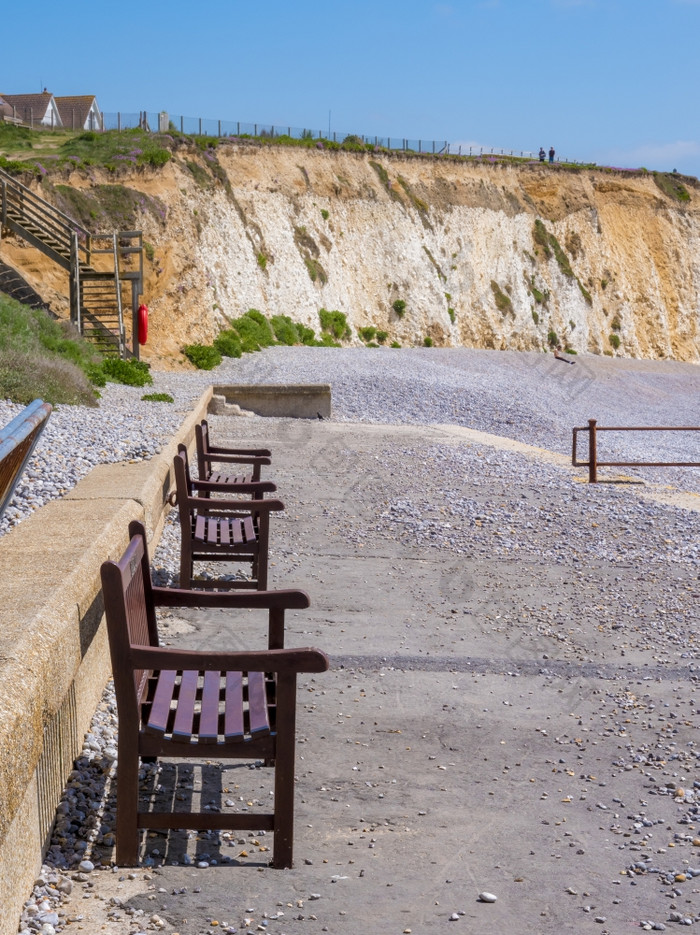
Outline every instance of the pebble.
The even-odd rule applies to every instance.
[[[478,897],[479,901],[486,903],[495,903],[497,900],[497,896],[487,891],[482,891]]]

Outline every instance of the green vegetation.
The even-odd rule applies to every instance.
[[[230,324],[240,338],[242,351],[247,353],[258,351],[262,348],[272,346],[276,341],[274,332],[270,323],[262,313],[255,309],[251,309],[238,319],[231,320]]]
[[[132,386],[142,387],[146,385],[151,385],[153,381],[150,372],[149,364],[132,358],[125,360],[115,357],[107,357],[102,362],[102,370],[107,379],[114,382]]]
[[[534,322],[536,326],[537,325],[539,324],[539,316],[537,312],[536,312],[533,308],[531,313]]]
[[[406,302],[401,299],[397,299],[392,303],[392,307],[397,316],[401,319],[404,315],[406,310]]]
[[[115,183],[107,185],[96,185],[88,190],[78,189],[64,184],[54,185],[53,192],[57,207],[89,229],[105,229],[132,230],[141,227],[143,214],[147,214],[163,225],[167,214],[165,204],[157,198],[120,184]]]
[[[408,197],[412,205],[422,214],[427,214],[429,210],[428,204],[417,196],[414,193],[406,179],[399,175],[398,177],[398,181]]]
[[[456,319],[455,311],[453,307],[448,307],[448,315],[452,324],[454,324]]]
[[[400,195],[394,188],[389,178],[387,170],[379,163],[370,159],[369,164],[374,170],[378,176],[382,185],[393,200],[401,201]]]
[[[307,256],[303,258],[312,282],[319,280],[321,284],[326,284],[328,280],[327,274],[320,261],[315,258]]]
[[[436,271],[440,279],[444,282],[446,281],[446,277],[441,268],[435,259],[433,255],[427,246],[423,245],[423,249]]]
[[[616,350],[621,346],[621,340],[618,334],[613,332],[609,336],[609,342],[612,347]]]
[[[321,214],[324,220],[328,221],[330,214],[329,216],[329,211],[325,209],[321,209]]]
[[[490,284],[497,308],[504,314],[513,311],[512,304],[510,297],[502,291],[497,283],[493,279]]]
[[[54,405],[63,404],[96,405],[95,386],[103,387],[108,380],[134,386],[142,386],[153,383],[147,364],[134,360],[123,361],[117,358],[103,358],[97,350],[80,336],[69,323],[54,320],[43,309],[32,309],[0,293],[0,396],[25,404],[38,397]]]
[[[433,347],[433,341],[432,337],[428,336],[425,336],[423,341],[423,345],[426,347]]]
[[[261,251],[257,253],[257,263],[260,269],[264,271],[267,265],[268,259],[264,252]]]
[[[222,357],[240,358],[242,355],[242,344],[240,336],[237,331],[230,329],[225,329],[216,337],[213,343],[213,347],[217,350]]]
[[[601,287],[604,291],[606,289],[608,284],[609,284],[608,280],[604,278],[605,279],[601,279]]]
[[[533,236],[534,243],[542,248],[544,255],[547,259],[551,258],[552,254],[549,241],[549,234],[543,223],[540,219],[536,219],[534,223]]]
[[[547,339],[550,346],[554,347],[558,347],[560,343],[557,333],[551,328],[548,332]]]
[[[554,234],[549,233],[541,220],[537,219],[534,224],[533,233],[533,239],[536,244],[541,247],[546,258],[549,259],[554,256],[561,271],[567,278],[576,280],[580,290],[587,304],[592,305],[592,296],[573,271],[569,258]],[[568,241],[577,252],[581,248],[579,235],[571,234]],[[536,298],[536,291],[533,284],[533,292]]]
[[[155,249],[153,245],[147,241],[143,241],[143,250],[145,255],[149,262],[153,262],[155,257]]]
[[[593,302],[591,293],[588,290],[581,282],[577,277],[577,282],[580,290],[585,300],[588,305],[592,305]]]
[[[366,343],[372,342],[377,333],[376,327],[372,326],[365,326],[357,329],[358,333],[362,340]]]
[[[319,318],[322,330],[328,333],[338,340],[347,339],[351,338],[351,330],[347,323],[346,315],[336,310],[330,311],[323,308],[319,310]]]
[[[393,348],[401,348],[401,344],[397,341],[395,340],[391,343],[390,347]]]
[[[669,197],[682,203],[690,201],[690,194],[682,183],[679,176],[672,173],[667,173],[653,172],[652,174],[657,187],[665,194]]]
[[[622,326],[620,321],[619,315],[615,315],[611,323],[611,327],[614,332],[619,332]]]
[[[206,345],[196,344],[184,346],[183,352],[188,359],[199,369],[206,370],[210,370],[222,363],[222,358],[221,354],[215,347]]]
[[[174,398],[170,394],[163,392],[144,394],[141,398],[144,401],[157,402],[174,403]]]
[[[389,336],[387,331],[380,330],[376,330],[376,341],[380,344],[384,344]]]

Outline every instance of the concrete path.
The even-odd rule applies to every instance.
[[[524,549],[522,558],[459,554],[390,535],[379,516],[400,496],[414,465],[409,460],[387,477],[383,453],[436,442],[511,447],[517,443],[447,426],[427,428],[291,421],[213,419],[212,435],[239,444],[268,442],[274,453],[273,476],[288,510],[273,526],[272,587],[303,586],[311,595],[312,609],[288,617],[287,645],[315,645],[329,652],[332,671],[303,681],[299,693],[295,869],[271,871],[266,836],[241,834],[218,845],[211,837],[149,836],[145,852],[167,859],[164,867],[95,874],[75,891],[67,912],[75,932],[158,930],[185,935],[222,931],[393,935],[397,933],[619,933],[699,912],[700,876],[666,883],[683,870],[700,868],[700,823],[692,793],[698,713],[698,667],[678,649],[661,658],[652,638],[623,646],[619,632],[583,614],[576,588],[559,567]],[[264,622],[251,613],[234,620],[214,612],[170,616],[161,621],[166,641],[195,648],[251,648],[264,644]],[[206,801],[229,797],[241,804],[270,796],[269,771],[211,766],[199,773],[180,766],[181,786]],[[526,455],[562,469],[562,488],[582,489],[581,476],[559,455],[530,448]],[[655,587],[698,587],[697,571],[663,567]],[[555,633],[528,610],[540,605],[557,606],[568,623]],[[621,571],[600,566],[598,600],[604,602]],[[630,573],[624,583],[630,603],[645,589]],[[529,479],[523,480],[522,496],[546,498]],[[425,489],[426,505],[439,508],[439,491]],[[182,866],[184,850],[208,867]],[[492,905],[477,900],[483,890],[499,897]],[[168,788],[174,774],[166,769],[160,780]]]

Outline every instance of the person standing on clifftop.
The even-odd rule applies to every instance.
[[[539,161],[544,163],[545,159],[545,150],[541,147],[540,146],[539,155]]]
[[[549,162],[551,165],[554,161],[555,154],[555,150],[553,146],[549,148]]]

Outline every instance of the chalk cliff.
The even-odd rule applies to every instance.
[[[90,200],[115,182],[131,193],[131,210],[148,243],[145,299],[152,313],[147,357],[176,363],[183,343],[210,342],[227,321],[252,307],[268,315],[285,314],[318,330],[319,308],[345,311],[357,343],[356,328],[372,324],[403,345],[422,344],[427,336],[435,345],[544,350],[554,338],[577,351],[700,362],[700,185],[693,179],[591,169],[576,171],[533,165],[474,164],[449,160],[226,143],[208,151],[176,151],[172,160],[159,170],[125,170],[117,177],[75,172],[48,195],[70,210],[69,186]],[[33,251],[4,239],[2,248],[33,283],[61,293],[60,283]]]

